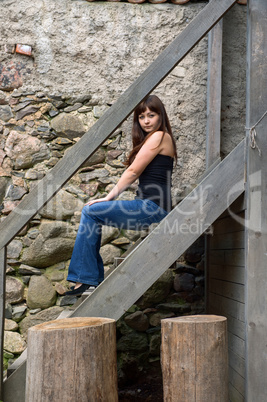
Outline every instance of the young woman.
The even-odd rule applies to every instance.
[[[101,225],[107,225],[125,229],[140,230],[146,228],[151,224],[162,220],[171,209],[171,177],[173,166],[173,160],[177,158],[176,147],[169,121],[164,105],[156,95],[150,95],[135,109],[133,118],[132,137],[133,148],[126,162],[127,168],[113,189],[103,198],[90,201],[84,206],[76,240],[69,268],[67,280],[76,283],[66,294],[78,296],[94,289],[104,278],[104,269],[102,259],[99,253],[101,242]],[[128,201],[120,200],[113,201],[139,177],[139,183],[136,198]]]

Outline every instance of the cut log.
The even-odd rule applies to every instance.
[[[26,402],[40,401],[44,402],[69,401],[105,401],[118,402],[117,381],[116,348],[116,329],[115,320],[106,318],[91,318],[69,318],[43,323],[29,329],[28,334],[28,355],[26,385]]]
[[[225,317],[210,315],[186,316],[162,320],[162,352],[161,359],[163,379],[164,401],[173,402],[181,401],[186,402],[202,402],[208,400],[219,402],[228,402],[228,369],[227,346],[227,321]]]
[[[140,4],[146,1],[147,0],[129,0],[127,1],[133,4]]]
[[[177,4],[184,4],[190,1],[188,0],[171,0],[172,3]]]
[[[160,4],[165,2],[168,0],[148,0],[150,3],[155,4]]]

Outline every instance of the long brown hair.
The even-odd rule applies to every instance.
[[[159,145],[159,147],[166,132],[170,135],[172,140],[175,153],[175,160],[177,160],[177,155],[176,146],[169,120],[164,106],[161,100],[155,95],[149,95],[137,106],[134,112],[133,118],[132,133],[132,142],[133,148],[128,157],[125,163],[126,167],[127,166],[131,165],[136,155],[142,146],[145,142],[154,132],[158,131],[162,131],[163,135]],[[139,115],[145,112],[147,108],[153,112],[159,114],[159,123],[157,128],[152,132],[148,134],[141,128],[139,121]]]

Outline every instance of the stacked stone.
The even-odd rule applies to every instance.
[[[123,163],[128,145],[123,127],[115,132],[82,167],[65,186],[30,222],[8,246],[7,251],[6,312],[4,349],[5,367],[17,357],[26,347],[28,327],[57,318],[62,311],[76,302],[77,298],[63,296],[67,286],[66,280],[69,262],[77,232],[82,206],[90,199],[99,198],[108,192],[118,180],[125,167]],[[27,93],[17,90],[0,92],[0,202],[1,222],[11,212],[30,191],[98,119],[109,106],[105,105],[97,105],[92,102],[90,94],[77,97],[62,95],[47,95],[43,93]],[[168,271],[126,314],[118,323],[119,340],[118,345],[120,373],[123,379],[133,355],[137,366],[159,360],[160,319],[175,315],[196,313],[203,308],[203,273],[199,267],[195,269],[193,260],[193,267],[183,263]],[[120,257],[142,234],[134,231],[125,231],[103,226],[101,253],[106,271],[112,266],[116,257]],[[134,199],[135,185],[122,194],[121,198]],[[197,263],[201,260],[202,251]]]

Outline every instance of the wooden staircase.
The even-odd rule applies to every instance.
[[[95,316],[119,319],[124,313],[163,273],[228,207],[244,190],[244,163],[245,141],[242,141],[232,152],[209,173],[199,184],[126,258],[70,316],[74,317]],[[210,30],[236,2],[236,0],[212,0],[184,30],[157,58],[124,93],[119,99],[60,161],[5,220],[0,226],[1,233],[0,246],[0,277],[1,313],[0,330],[2,349],[3,345],[6,248],[10,242],[39,210],[44,206],[77,171],[82,165],[131,113],[134,109],[166,76]],[[0,400],[7,402],[25,402],[25,393],[26,361],[5,381],[1,388]]]
[[[96,289],[92,294],[84,300],[74,312],[69,315],[73,317],[103,317],[119,319],[144,292],[163,274],[180,255],[184,253],[187,249],[244,191],[244,173],[245,139],[183,200],[183,201],[141,242]],[[7,379],[4,389],[4,402],[24,402],[24,396],[26,369],[26,362],[23,362],[19,368]]]

